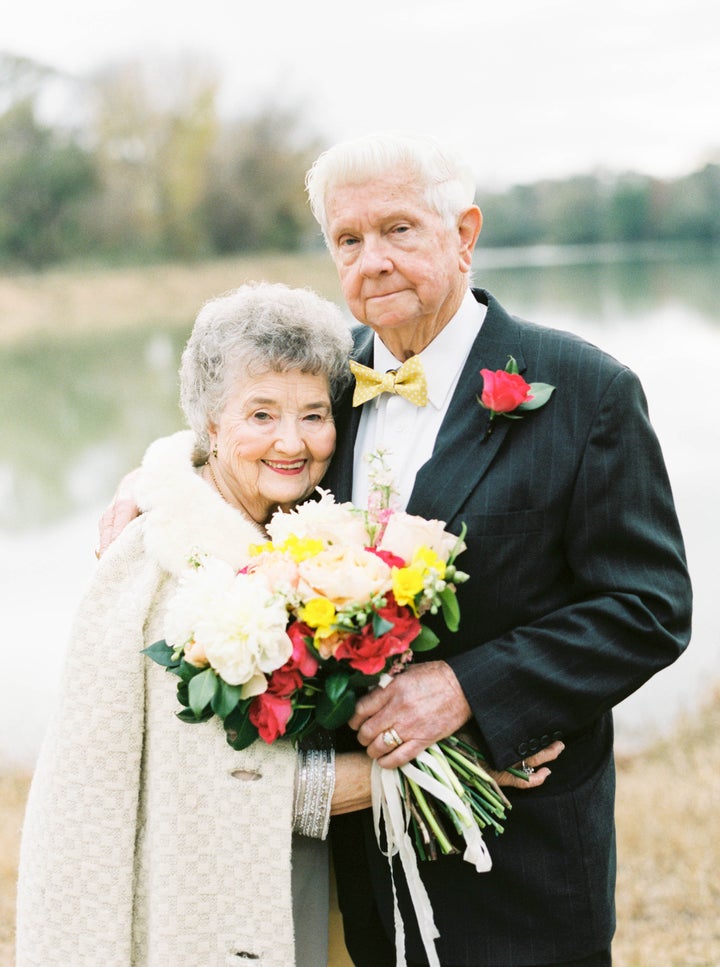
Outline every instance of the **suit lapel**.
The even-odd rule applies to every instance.
[[[407,509],[409,513],[450,521],[459,511],[467,497],[483,477],[499,449],[513,421],[499,417],[492,421],[492,432],[487,435],[490,424],[489,412],[478,403],[483,387],[480,369],[504,369],[511,354],[516,360],[521,373],[525,368],[517,324],[491,295],[481,290],[474,293],[480,301],[488,301],[488,311],[478,336],[474,343],[438,435],[432,457],[423,466],[418,473]]]
[[[351,499],[353,486],[353,470],[354,448],[362,407],[352,407],[354,380],[335,408],[335,419],[337,434],[337,444],[331,465],[321,485],[332,491],[338,501],[346,501]],[[355,330],[354,335],[355,343],[351,357],[364,365],[372,366],[373,330],[363,327]]]

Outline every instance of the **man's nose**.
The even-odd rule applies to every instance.
[[[387,245],[383,240],[370,239],[364,239],[361,258],[361,268],[364,275],[371,277],[393,271],[393,265]]]

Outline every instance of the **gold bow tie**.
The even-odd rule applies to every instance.
[[[426,379],[420,358],[413,355],[397,369],[382,373],[351,360],[350,368],[356,380],[353,398],[353,406],[358,406],[384,392],[397,394],[405,398],[417,406],[425,406],[428,400]]]

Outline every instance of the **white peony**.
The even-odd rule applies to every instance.
[[[178,586],[168,605],[164,625],[164,637],[170,647],[178,649],[184,646],[193,638],[199,621],[206,615],[218,611],[223,597],[235,580],[235,572],[230,565],[216,558],[204,557],[200,567],[187,569],[181,576]]]
[[[267,527],[268,534],[275,545],[280,546],[292,535],[301,538],[313,538],[321,541],[326,545],[340,544],[362,548],[368,545],[370,540],[366,527],[365,514],[353,507],[351,503],[337,504],[331,492],[318,489],[322,496],[319,501],[308,501],[289,512],[276,511]]]
[[[210,558],[203,561],[202,566],[183,575],[177,592],[170,603],[165,622],[166,641],[172,647],[179,647],[191,639],[200,645],[210,666],[230,685],[243,685],[243,698],[266,690],[265,675],[282,666],[292,654],[292,643],[286,632],[288,614],[284,599],[274,594],[262,574],[235,574],[232,568],[220,560]]]

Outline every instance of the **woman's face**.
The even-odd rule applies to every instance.
[[[244,375],[238,379],[217,422],[209,427],[211,447],[218,449],[212,464],[224,496],[243,508],[258,522],[265,522],[277,508],[288,509],[311,493],[323,477],[334,450],[336,436],[327,381],[324,376],[308,374],[294,370],[286,372],[269,371],[257,376]]]

